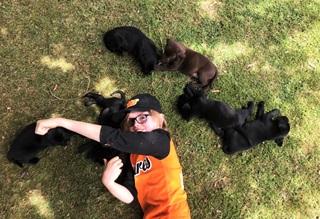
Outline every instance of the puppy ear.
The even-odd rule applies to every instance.
[[[182,43],[178,42],[175,42],[178,49],[179,49],[179,53],[178,51],[177,56],[182,58],[183,60],[186,56],[185,54],[187,49]]]
[[[122,48],[127,48],[128,46],[128,42],[124,39],[122,35],[118,34],[115,35],[115,40],[117,47],[118,50]]]
[[[192,110],[190,105],[188,104],[190,103],[186,103],[181,107],[180,114],[183,118],[184,119],[188,121],[189,121],[192,116]]]
[[[274,140],[276,144],[280,147],[282,146],[284,138],[279,138]]]
[[[183,89],[185,94],[187,98],[190,98],[194,96],[193,92],[191,91],[190,86],[188,83],[184,88],[185,89]]]
[[[185,103],[182,107],[182,110],[186,112],[191,112],[191,107],[189,103]]]
[[[286,130],[290,129],[289,124],[288,123],[280,122],[278,124],[278,128],[281,130]]]
[[[183,54],[185,53],[187,49],[183,44],[179,42],[175,42],[176,44]]]
[[[118,43],[122,43],[124,41],[123,37],[119,34],[116,34],[115,36],[117,40]]]

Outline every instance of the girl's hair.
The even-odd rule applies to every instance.
[[[162,129],[167,130],[167,124],[166,120],[164,116],[162,117],[160,113],[154,110],[149,110],[150,115],[154,117],[156,121],[160,124],[160,127],[158,128]],[[123,120],[121,124],[121,129],[125,131],[129,131],[130,126],[129,125],[129,113],[127,113],[127,114]]]

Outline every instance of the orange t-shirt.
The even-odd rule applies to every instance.
[[[130,155],[130,159],[134,169],[135,175],[135,186],[137,190],[137,197],[144,214],[144,219],[168,219],[191,218],[189,208],[187,202],[187,196],[183,184],[182,170],[172,139],[170,142],[170,151],[167,157],[160,160],[152,156],[133,154]]]

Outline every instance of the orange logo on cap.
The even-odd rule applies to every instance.
[[[139,100],[140,99],[134,99],[132,100],[131,100],[127,103],[126,108],[128,108],[133,106],[137,104]]]

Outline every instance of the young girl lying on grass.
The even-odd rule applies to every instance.
[[[56,118],[37,121],[36,133],[42,135],[46,133],[50,129],[60,126],[99,142],[106,147],[111,147],[123,152],[130,153],[130,159],[134,172],[134,183],[137,193],[137,197],[144,214],[144,218],[190,218],[190,212],[187,201],[187,196],[183,186],[182,169],[172,140],[169,133],[166,128],[166,122],[164,114],[162,114],[162,108],[157,98],[149,94],[138,94],[129,100],[126,109],[120,111],[114,115],[114,120],[121,123],[121,129],[115,129],[108,126],[104,126],[83,122],[61,118]],[[108,163],[105,159],[105,169],[102,178],[102,182],[110,192],[117,198],[126,203],[131,203],[134,199],[134,193],[126,187],[116,182],[115,181],[121,173],[122,161],[119,157],[113,157]]]

